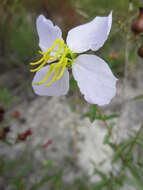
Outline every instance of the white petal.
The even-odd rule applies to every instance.
[[[67,43],[70,49],[77,53],[81,53],[90,50],[90,49],[94,51],[98,50],[99,48],[103,46],[108,37],[109,33],[111,29],[112,21],[112,12],[111,12],[108,17],[97,17],[90,22],[89,23],[78,26],[72,29],[68,32],[67,41]]]
[[[61,29],[57,26],[54,26],[51,20],[47,19],[42,15],[40,15],[37,19],[36,23],[38,35],[39,35],[39,45],[42,50],[42,51],[46,51],[48,48],[52,46],[54,42],[57,38],[62,39],[62,33]]]
[[[108,104],[115,95],[116,91],[116,83],[117,79],[115,77],[112,73],[109,67],[105,62],[105,61],[98,57],[94,55],[83,54],[76,58],[75,62],[72,67],[73,75],[78,84],[79,87],[81,92],[86,100],[88,102],[92,104],[104,105]]]
[[[65,70],[65,71],[61,79],[57,80],[51,85],[48,87],[44,84],[46,84],[50,82],[53,76],[54,71],[52,74],[46,82],[47,83],[45,83],[41,85],[34,85],[33,83],[38,82],[40,82],[44,77],[48,71],[49,70],[49,66],[46,66],[44,67],[36,73],[32,82],[32,85],[34,91],[37,95],[44,96],[57,96],[66,95],[69,89],[69,74],[68,70]]]

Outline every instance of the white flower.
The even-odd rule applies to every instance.
[[[103,46],[109,34],[111,28],[112,22],[112,12],[106,17],[98,17],[94,18],[91,22],[76,27],[70,30],[67,36],[66,45],[62,38],[62,34],[61,30],[58,26],[54,26],[52,22],[41,15],[37,19],[37,29],[39,37],[39,45],[42,51],[39,52],[44,56],[40,60],[30,65],[38,65],[37,69],[31,69],[31,72],[36,72],[32,84],[33,89],[36,94],[43,96],[57,96],[66,95],[69,89],[69,75],[68,68],[72,68],[73,77],[76,80],[81,92],[88,103],[102,105],[108,104],[115,95],[116,91],[116,83],[117,79],[112,73],[109,67],[105,61],[97,56],[96,55],[84,54],[77,56],[77,53],[82,53],[91,50],[96,51]]]

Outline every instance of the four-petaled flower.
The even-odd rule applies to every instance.
[[[86,54],[82,54],[77,57],[77,53],[81,53],[85,52],[89,50],[96,51],[103,46],[108,36],[111,29],[112,21],[112,12],[106,17],[98,17],[94,18],[91,22],[78,26],[72,29],[68,33],[66,43],[63,41],[61,29],[57,26],[53,26],[53,22],[41,15],[37,18],[37,29],[39,37],[39,45],[42,51],[39,51],[42,57],[38,62],[30,63],[33,66],[37,66],[37,68],[31,69],[31,72],[36,72],[36,73],[32,82],[32,86],[35,93],[42,96],[57,96],[66,95],[68,91],[69,87],[69,75],[68,68],[72,68],[73,77],[76,80],[81,92],[84,96],[85,100],[89,103],[93,104],[104,105],[108,104],[115,95],[116,91],[116,83],[117,79],[112,73],[109,67],[104,60],[95,55]]]

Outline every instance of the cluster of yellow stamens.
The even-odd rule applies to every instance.
[[[47,87],[51,85],[55,80],[59,80],[63,75],[66,68],[66,67],[71,66],[71,65],[73,61],[74,55],[64,42],[64,41],[60,39],[56,39],[53,45],[45,52],[39,51],[42,56],[43,54],[43,57],[39,60],[35,62],[29,64],[32,66],[40,65],[38,67],[30,70],[32,72],[36,72],[43,68],[46,64],[48,64],[50,65],[49,69],[47,73],[44,77],[40,82],[35,82],[34,85],[39,85],[44,84],[51,75],[54,72],[53,76],[49,83],[46,84]],[[51,62],[56,62],[56,64],[54,63]],[[58,45],[58,49],[57,47]],[[54,55],[51,55],[52,54]]]

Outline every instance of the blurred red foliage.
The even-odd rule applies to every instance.
[[[0,140],[4,140],[6,137],[7,133],[11,132],[10,131],[10,127],[8,126],[9,127],[5,127],[1,129],[0,130]]]
[[[45,15],[46,16],[53,20],[55,23],[61,27],[63,32],[63,35],[65,38],[68,31],[68,30],[80,24],[80,20],[81,16],[77,13],[75,6],[74,8],[73,6],[69,0],[55,0],[57,1],[49,0],[43,0],[43,4],[42,4]]]
[[[44,148],[48,148],[50,144],[51,145],[53,142],[51,139],[47,141],[43,146]]]
[[[139,15],[137,19],[132,22],[132,24],[131,28],[135,35],[143,32],[143,9],[141,6],[139,9]]]
[[[19,111],[15,111],[12,113],[12,117],[16,119],[18,119],[20,116],[20,112]]]
[[[24,141],[28,138],[27,137],[32,135],[32,133],[31,129],[26,130],[25,132],[18,134],[18,140],[23,141]]]
[[[0,121],[1,123],[4,119],[5,111],[3,107],[0,107]]]

